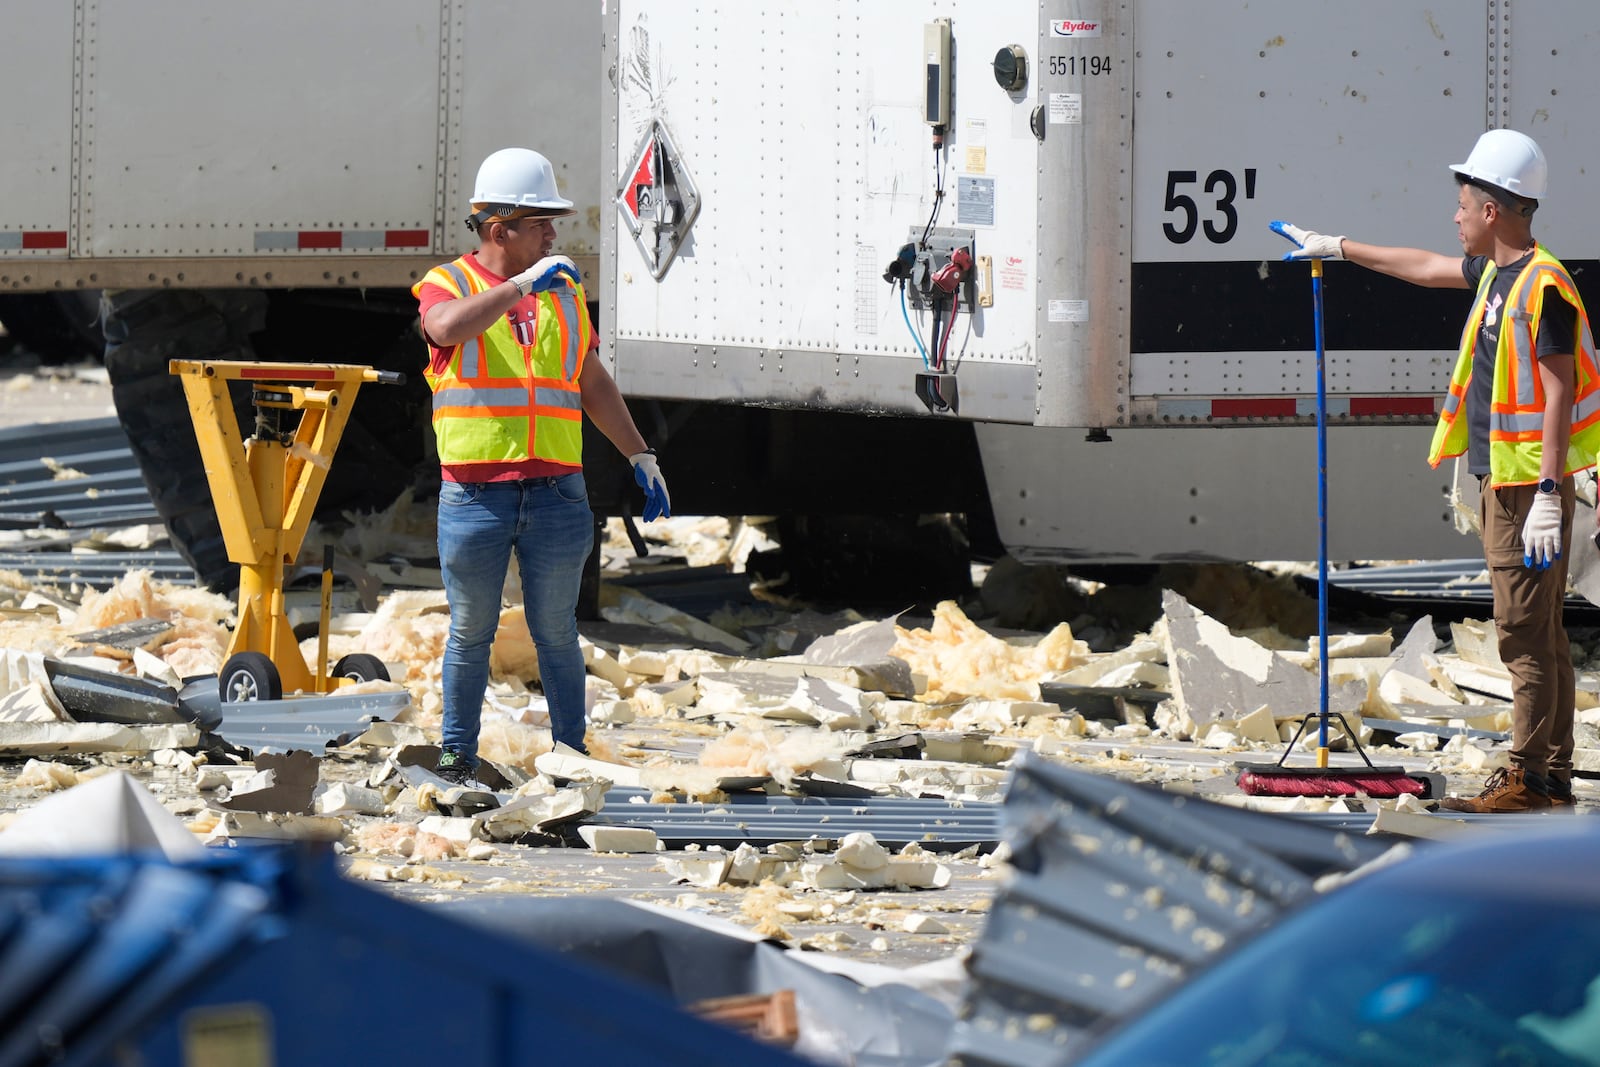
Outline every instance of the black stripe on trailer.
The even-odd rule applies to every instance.
[[[1136,262],[1132,269],[1131,351],[1159,353],[1310,351],[1313,347],[1306,264],[1269,260],[1242,262]],[[1324,288],[1327,297],[1326,344],[1327,350],[1455,351],[1473,294],[1467,290],[1421,288],[1343,261],[1325,264]],[[1587,308],[1600,307],[1600,260],[1563,260],[1572,273]]]

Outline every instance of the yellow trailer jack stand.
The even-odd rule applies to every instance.
[[[306,663],[285,613],[283,578],[297,558],[359,387],[364,383],[403,384],[404,375],[357,365],[172,360],[168,370],[182,380],[229,559],[240,566],[238,619],[218,682],[223,702],[280,699],[285,691],[323,695],[352,682],[388,677],[381,660],[362,653],[344,657],[329,671],[327,664],[328,605],[331,594],[331,558],[324,557],[318,663],[314,672]],[[230,381],[250,382],[256,417],[252,437],[243,440],[229,392]],[[285,429],[287,413],[300,411],[297,427]]]

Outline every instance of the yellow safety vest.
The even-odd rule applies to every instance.
[[[1490,486],[1531,484],[1540,480],[1545,394],[1538,372],[1537,329],[1546,293],[1555,288],[1577,311],[1577,330],[1571,346],[1576,358],[1571,436],[1565,467],[1567,475],[1594,465],[1600,445],[1600,379],[1589,322],[1581,299],[1566,268],[1540,244],[1513,286],[1501,317],[1490,413]],[[1481,325],[1496,268],[1491,260],[1480,280],[1473,311],[1463,331],[1458,359],[1431,444],[1428,463],[1435,468],[1444,459],[1465,453],[1470,435],[1463,415]]]
[[[572,283],[538,294],[536,332],[531,344],[520,343],[507,316],[502,316],[482,334],[453,348],[443,373],[425,372],[433,394],[432,420],[441,464],[515,463],[534,459],[581,467],[582,415],[579,375],[593,339],[582,286]],[[459,298],[492,288],[471,256],[434,268],[412,290],[417,296],[426,284],[437,285]]]

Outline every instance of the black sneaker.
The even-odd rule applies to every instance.
[[[462,785],[472,780],[474,769],[474,762],[464,754],[453,750],[444,750],[438,760],[435,771],[437,776],[455,785]]]

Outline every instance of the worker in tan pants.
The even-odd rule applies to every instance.
[[[1573,473],[1594,466],[1600,447],[1600,368],[1586,311],[1569,270],[1531,235],[1531,219],[1548,187],[1548,166],[1535,141],[1514,130],[1494,129],[1482,134],[1465,163],[1451,165],[1458,184],[1455,221],[1464,259],[1419,249],[1365,244],[1274,221],[1273,228],[1300,246],[1289,258],[1345,259],[1417,285],[1477,291],[1428,458],[1433,467],[1449,457],[1465,456],[1469,473],[1479,476],[1485,558],[1490,570],[1500,654],[1513,679],[1513,728],[1509,767],[1496,769],[1477,796],[1445,799],[1444,809],[1487,814],[1575,808],[1571,788],[1575,691],[1570,647],[1562,622],[1573,517]]]
[[[1570,806],[1574,741],[1575,681],[1569,641],[1562,622],[1569,558],[1564,553],[1546,571],[1526,567],[1521,532],[1538,488],[1526,485],[1490,489],[1484,483],[1480,505],[1481,529],[1493,593],[1500,658],[1513,677],[1513,723],[1511,763],[1518,768],[1543,768],[1551,801],[1557,806]],[[1563,543],[1570,543],[1574,511],[1573,478],[1567,477],[1560,485]],[[1531,807],[1544,807],[1533,800]]]

